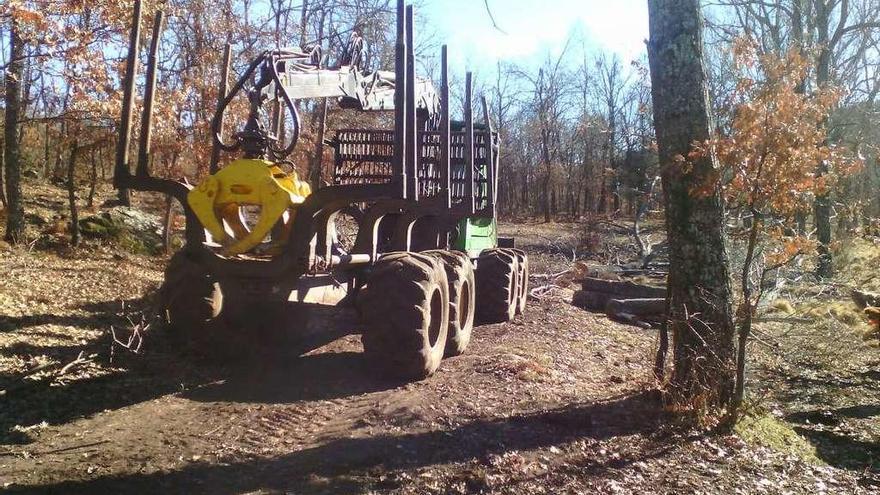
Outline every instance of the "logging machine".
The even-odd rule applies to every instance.
[[[483,123],[474,123],[471,74],[466,76],[464,120],[450,121],[446,46],[442,48],[439,93],[431,81],[416,77],[413,50],[413,8],[398,0],[394,72],[366,70],[364,43],[355,32],[336,65],[327,67],[320,50],[267,50],[251,61],[229,89],[231,46],[225,48],[216,114],[212,120],[213,150],[208,176],[192,187],[187,181],[152,177],[149,170],[150,141],[163,13],[157,13],[148,54],[138,160],[132,175],[128,155],[138,60],[142,5],[137,0],[130,39],[114,185],[121,190],[156,191],[178,199],[186,216],[186,243],[169,261],[161,294],[172,333],[204,351],[264,341],[271,330],[291,333],[308,323],[307,311],[291,321],[266,320],[276,307],[293,307],[338,312],[355,308],[366,356],[374,370],[401,378],[420,379],[435,373],[443,357],[460,354],[467,348],[474,322],[508,322],[525,308],[528,282],[528,257],[508,239],[499,239],[496,229],[499,141],[482,98]],[[288,159],[301,135],[297,101],[329,98],[341,108],[357,112],[380,112],[393,118],[393,128],[344,128],[326,142],[334,151],[332,184],[312,189]],[[244,98],[248,109],[245,125],[228,135],[226,127],[233,101]],[[338,232],[345,220],[357,230],[351,242],[342,242]]]

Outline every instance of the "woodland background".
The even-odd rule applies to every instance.
[[[563,50],[536,67],[504,62],[476,73],[478,92],[486,96],[502,134],[502,208],[505,215],[554,217],[590,214],[633,214],[643,202],[655,206],[657,169],[647,59],[627,60],[589,48],[583,40],[571,38]],[[77,179],[87,184],[107,180],[111,167],[120,100],[120,83],[130,16],[130,2],[33,1],[11,0],[2,9],[0,65],[20,77],[21,92],[15,138],[21,151],[20,171],[47,178],[67,176],[67,166],[75,161]],[[391,69],[393,4],[387,0],[225,1],[221,3],[177,0],[161,3],[168,16],[162,44],[153,163],[154,173],[172,177],[186,175],[195,183],[206,172],[211,144],[208,126],[215,106],[223,46],[232,43],[234,68],[240,69],[260,50],[282,46],[322,46],[331,66],[353,27],[368,41],[368,67]],[[880,213],[876,120],[877,112],[880,4],[869,0],[782,0],[763,2],[725,0],[706,4],[707,66],[716,125],[722,134],[730,129],[737,101],[737,78],[732,43],[745,35],[755,41],[758,52],[782,55],[793,48],[808,56],[810,66],[800,90],[808,94],[829,83],[841,89],[843,95],[829,117],[828,132],[832,142],[864,158],[864,168],[835,185],[828,214],[820,207],[817,227],[825,216],[834,216],[838,230],[845,231]],[[317,185],[329,180],[330,151],[322,144],[325,129],[342,125],[352,115],[324,102],[303,102],[305,136],[295,158],[301,173]],[[431,77],[436,72],[439,41],[426,17],[420,17],[418,49],[422,73]],[[456,113],[461,113],[460,79],[455,84]],[[147,19],[161,2],[147,2]],[[800,217],[801,224],[813,213],[806,208]],[[487,14],[486,29],[494,29]],[[10,51],[14,28],[15,52]]]
[[[265,393],[271,410],[290,417],[307,447],[328,397],[353,414],[329,429],[331,438],[363,427],[363,417],[392,418],[388,438],[362,451],[343,441],[320,456],[346,477],[351,466],[395,460],[403,467],[414,459],[449,487],[490,482],[485,472],[499,472],[540,494],[549,484],[537,472],[546,461],[554,481],[594,484],[623,475],[632,491],[685,491],[714,486],[758,492],[771,481],[776,489],[823,492],[816,481],[846,480],[849,493],[878,487],[877,338],[880,334],[880,162],[880,2],[872,0],[650,0],[651,38],[642,57],[626,61],[573,34],[562,49],[533,64],[510,61],[475,68],[476,93],[486,97],[492,119],[501,133],[500,213],[502,233],[521,239],[531,258],[532,308],[525,321],[486,329],[473,356],[453,362],[448,371],[404,390],[371,381],[357,366],[360,342],[343,338],[333,352],[303,357]],[[0,286],[0,367],[16,405],[0,413],[0,432],[14,440],[41,442],[66,431],[73,449],[81,442],[79,421],[155,421],[156,435],[124,437],[114,449],[98,449],[104,482],[153,488],[163,477],[130,472],[129,455],[151,438],[146,457],[160,459],[183,480],[203,481],[202,467],[217,461],[217,486],[246,485],[277,466],[253,464],[249,436],[199,428],[223,415],[176,395],[182,383],[176,366],[189,366],[157,345],[142,356],[160,365],[119,369],[117,331],[145,328],[144,297],[162,277],[165,259],[127,239],[90,239],[77,248],[77,208],[99,215],[117,202],[111,186],[132,2],[125,0],[6,0],[0,7],[0,101],[3,157],[0,222],[5,228],[0,255],[9,284]],[[390,0],[170,0],[145,2],[144,20],[165,10],[150,165],[154,175],[199,181],[207,174],[211,153],[210,121],[216,105],[223,49],[232,45],[234,73],[265,48],[320,46],[332,67],[354,29],[366,40],[368,69],[392,69],[394,3]],[[667,283],[667,313],[659,332],[621,325],[572,306],[576,278],[608,268]],[[298,103],[304,130],[292,159],[300,175],[317,187],[332,182],[332,150],[323,143],[337,127],[389,124],[321,100]],[[699,429],[722,417],[702,412],[742,413],[737,436],[772,442],[756,450],[731,437],[695,437],[698,441],[680,442],[679,432],[654,434],[677,422],[667,412],[697,411]],[[441,42],[429,17],[417,13],[417,72],[437,80]],[[691,16],[694,53],[671,64],[661,42],[683,16]],[[134,206],[151,214],[165,209],[164,254],[174,250],[170,235],[183,221],[164,198],[135,193]],[[187,461],[163,442],[179,434],[208,439]],[[230,406],[244,432],[266,414],[245,400]],[[90,481],[75,458],[67,470],[39,474],[44,482]],[[530,415],[534,396],[562,412],[493,424],[512,411]],[[422,455],[398,451],[398,424],[428,432],[412,441]],[[846,472],[809,467],[788,453],[807,445],[817,458]],[[494,455],[499,433],[521,432],[517,452]],[[453,116],[463,116],[463,70],[453,70]],[[192,421],[159,421],[168,399],[190,412]],[[428,414],[409,404],[392,411],[384,399],[432,405],[459,398]],[[30,452],[19,451],[17,475],[34,483]],[[186,381],[194,391],[216,377],[197,369]],[[461,434],[458,443],[433,438],[440,423]],[[321,395],[289,389],[324,377]],[[504,3],[486,1],[485,30],[498,29],[491,13]],[[673,150],[662,138],[671,129],[688,138]],[[434,471],[438,444],[449,451],[449,465]],[[278,457],[290,454],[287,431],[272,448]],[[568,445],[569,438],[595,437],[597,445]],[[673,77],[675,84],[650,86],[659,74]],[[262,449],[273,434],[260,433],[253,442]],[[244,123],[241,105],[226,126]],[[151,23],[144,21],[141,46],[151,37]],[[704,463],[725,463],[726,478]],[[245,438],[228,453],[223,441]],[[312,484],[311,471],[294,483]],[[697,94],[705,83],[709,105]],[[124,406],[143,402],[141,413]],[[361,481],[372,488],[373,472]],[[599,487],[617,493],[614,483]]]

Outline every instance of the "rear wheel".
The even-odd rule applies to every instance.
[[[519,269],[516,255],[508,250],[504,249],[490,249],[482,252],[477,260],[476,279],[476,290],[477,314],[482,322],[497,323],[511,321],[516,314],[518,291],[518,275]]]
[[[449,296],[446,274],[442,265],[432,257],[414,253],[398,252],[382,256],[373,269],[365,285],[358,296],[357,305],[364,324],[362,340],[366,357],[372,365],[386,375],[409,380],[423,379],[437,370],[443,357],[449,325]]]
[[[445,250],[432,250],[420,253],[433,257],[443,264],[448,281],[449,301],[449,324],[444,356],[449,357],[462,354],[466,349],[470,341],[474,322],[475,308],[475,277],[472,263],[464,252]]]

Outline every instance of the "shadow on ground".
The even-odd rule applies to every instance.
[[[851,431],[840,430],[839,428],[847,419],[862,420],[880,416],[880,406],[872,403],[833,409],[818,409],[788,414],[785,419],[796,424],[795,430],[815,446],[818,457],[830,465],[846,469],[864,471],[880,474],[880,439],[871,441],[861,439]]]
[[[880,474],[880,439],[865,440],[866,434],[858,431],[864,426],[873,431],[880,416],[880,406],[872,401],[880,389],[877,371],[833,374],[816,368],[810,361],[803,361],[801,367],[815,372],[814,376],[807,376],[802,372],[780,374],[786,384],[774,393],[779,401],[792,405],[800,405],[803,409],[786,415],[784,419],[792,425],[797,433],[806,439],[815,447],[817,456],[829,465],[844,469]],[[861,397],[869,403],[835,407],[834,393],[846,390],[851,397]]]
[[[475,421],[453,429],[407,434],[332,440],[322,445],[273,458],[256,459],[223,465],[196,463],[174,472],[131,474],[17,489],[16,493],[114,493],[125,492],[148,493],[236,493],[262,490],[316,493],[354,493],[373,488],[391,488],[379,485],[374,469],[386,471],[466,461],[514,450],[522,451],[541,448],[581,438],[605,439],[617,436],[653,433],[661,424],[655,394],[643,393],[598,403],[576,405],[529,414]],[[607,466],[600,463],[588,467],[596,474],[641,459],[617,459]]]
[[[122,349],[115,349],[115,361],[110,364],[111,333],[73,346],[68,337],[63,344],[38,346],[22,342],[3,349],[2,355],[30,357],[40,355],[50,356],[61,364],[47,372],[52,373],[75,359],[81,351],[86,355],[96,355],[95,362],[66,375],[63,380],[43,377],[39,380],[24,379],[20,376],[0,375],[0,390],[4,390],[0,412],[0,444],[28,444],[34,440],[22,429],[45,422],[50,425],[59,425],[106,410],[114,410],[184,390],[191,390],[186,396],[199,401],[290,402],[336,398],[394,387],[400,384],[373,379],[365,369],[360,353],[349,352],[302,355],[336,340],[351,331],[326,331],[300,335],[289,325],[278,324],[284,339],[276,341],[277,350],[267,353],[266,346],[254,346],[254,353],[235,348],[241,359],[233,362],[212,359],[181,346],[178,340],[169,336],[170,329],[157,325],[148,336],[142,355],[136,356]],[[37,315],[5,320],[17,328],[48,323],[93,328],[109,328],[111,324],[121,325],[120,301],[109,301],[81,307],[90,314],[73,317]],[[259,329],[248,330],[248,340],[258,342],[264,340]],[[135,308],[138,301],[127,301],[126,307]]]
[[[358,352],[327,352],[298,357],[286,364],[269,364],[240,370],[235,374],[220,382],[208,384],[184,393],[184,397],[192,400],[208,402],[223,401],[265,403],[292,403],[302,401],[328,400],[395,388],[403,383],[377,377],[365,365],[362,354]]]

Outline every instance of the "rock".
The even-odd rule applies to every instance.
[[[85,218],[79,221],[81,232],[87,237],[116,240],[124,248],[130,251],[155,253],[162,245],[162,226],[158,217],[130,207],[117,206]]]
[[[158,232],[161,228],[161,223],[158,216],[147,213],[132,207],[117,206],[107,211],[112,219],[129,227],[139,230],[148,230]]]
[[[80,220],[79,224],[81,233],[85,236],[99,238],[107,238],[111,237],[115,234],[114,227],[109,219],[98,215]]]

